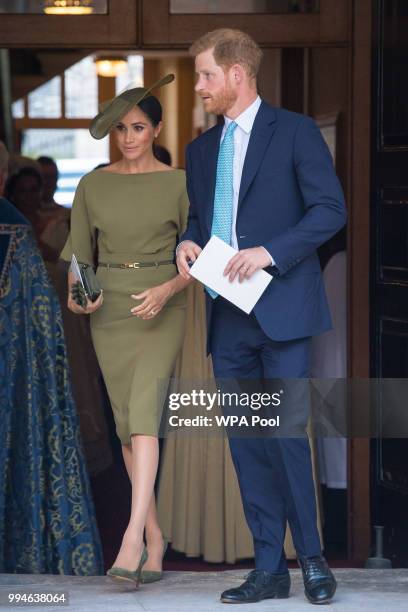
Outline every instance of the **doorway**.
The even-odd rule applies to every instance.
[[[65,47],[82,56],[98,51],[126,53],[127,49],[144,55],[150,82],[158,68],[158,62],[185,64],[185,69],[180,71],[179,101],[186,99],[187,108],[194,106],[194,99],[182,97],[182,92],[191,92],[194,75],[189,73],[186,49],[190,42],[206,30],[224,26],[240,27],[254,36],[264,49],[266,61],[260,80],[261,93],[268,101],[316,117],[330,142],[335,157],[336,167],[346,193],[350,211],[348,270],[348,296],[349,312],[348,333],[349,375],[367,375],[368,341],[366,275],[365,268],[368,264],[366,220],[368,169],[361,160],[367,159],[368,138],[367,87],[370,63],[369,47],[371,42],[370,21],[371,16],[370,3],[365,0],[352,8],[349,1],[334,3],[322,0],[309,11],[280,9],[280,14],[274,14],[266,7],[263,13],[195,14],[166,0],[156,1],[154,19],[146,1],[140,1],[130,8],[125,0],[109,0],[109,14],[91,16],[88,21],[55,20],[51,22],[39,15],[2,16],[0,23],[2,44],[12,49],[17,49],[24,29],[24,47],[46,51],[54,48],[62,54]],[[349,556],[360,563],[367,555],[369,536],[369,516],[366,500],[368,491],[360,486],[362,473],[368,472],[367,440],[352,440],[349,444],[349,497],[348,506]],[[177,165],[183,166],[183,147],[200,127],[200,116],[191,118],[191,123],[180,121],[177,130],[173,124],[166,137],[169,143],[178,142],[173,154]],[[107,87],[106,97],[112,94],[112,87]],[[169,108],[174,101],[168,100]]]

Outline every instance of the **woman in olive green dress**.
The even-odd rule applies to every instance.
[[[136,88],[116,98],[94,119],[90,129],[92,136],[99,138],[112,131],[122,156],[120,161],[93,171],[81,179],[76,192],[71,216],[71,233],[61,256],[69,261],[73,252],[80,262],[93,265],[95,249],[97,253],[97,277],[103,289],[103,295],[83,308],[75,303],[70,295],[68,306],[75,313],[91,313],[92,338],[111,401],[117,432],[122,444],[124,461],[132,484],[131,516],[116,561],[108,573],[114,578],[131,580],[138,586],[140,579],[147,582],[160,577],[164,543],[157,520],[154,489],[159,457],[158,431],[162,410],[158,397],[160,383],[170,378],[183,341],[185,318],[185,288],[188,283],[179,276],[173,262],[177,236],[183,232],[186,224],[188,207],[184,171],[173,169],[156,160],[153,154],[153,144],[161,129],[161,105],[148,89]],[[147,552],[142,541],[145,529]],[[69,286],[75,281],[70,272]]]

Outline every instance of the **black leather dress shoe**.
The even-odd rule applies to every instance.
[[[225,591],[221,594],[221,602],[226,603],[251,603],[258,602],[264,599],[281,598],[289,598],[290,578],[289,573],[281,574],[274,574],[270,572],[262,570],[252,570],[248,575],[245,582],[237,588],[233,588]]]
[[[302,570],[306,597],[312,604],[328,604],[333,597],[337,586],[336,581],[324,557],[320,556],[318,557],[307,558],[303,557],[298,559],[300,566]]]

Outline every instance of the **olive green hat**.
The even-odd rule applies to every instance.
[[[147,88],[141,87],[129,89],[123,92],[111,100],[103,103],[100,107],[100,111],[92,121],[89,130],[93,138],[97,139],[101,139],[107,135],[117,122],[142,100],[148,96],[152,90],[163,86],[173,81],[175,77],[174,74],[168,74],[156,82],[151,86]]]

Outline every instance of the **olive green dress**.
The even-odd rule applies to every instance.
[[[131,298],[131,294],[136,294],[176,277],[177,269],[173,263],[159,266],[131,269],[98,267],[96,273],[103,290],[103,304],[91,317],[92,338],[111,402],[118,436],[123,444],[129,444],[131,434],[157,435],[163,408],[162,393],[164,384],[171,376],[184,336],[186,299],[184,290],[174,295],[153,319],[143,320],[131,314],[130,309],[142,303]],[[185,171],[178,170],[133,174],[119,174],[98,168],[82,178],[76,192],[71,215],[71,231],[60,257],[70,261],[73,252],[80,262],[93,264],[95,251],[99,263],[151,262],[173,259],[178,236],[182,234],[186,225],[188,209],[188,199],[185,186]]]

